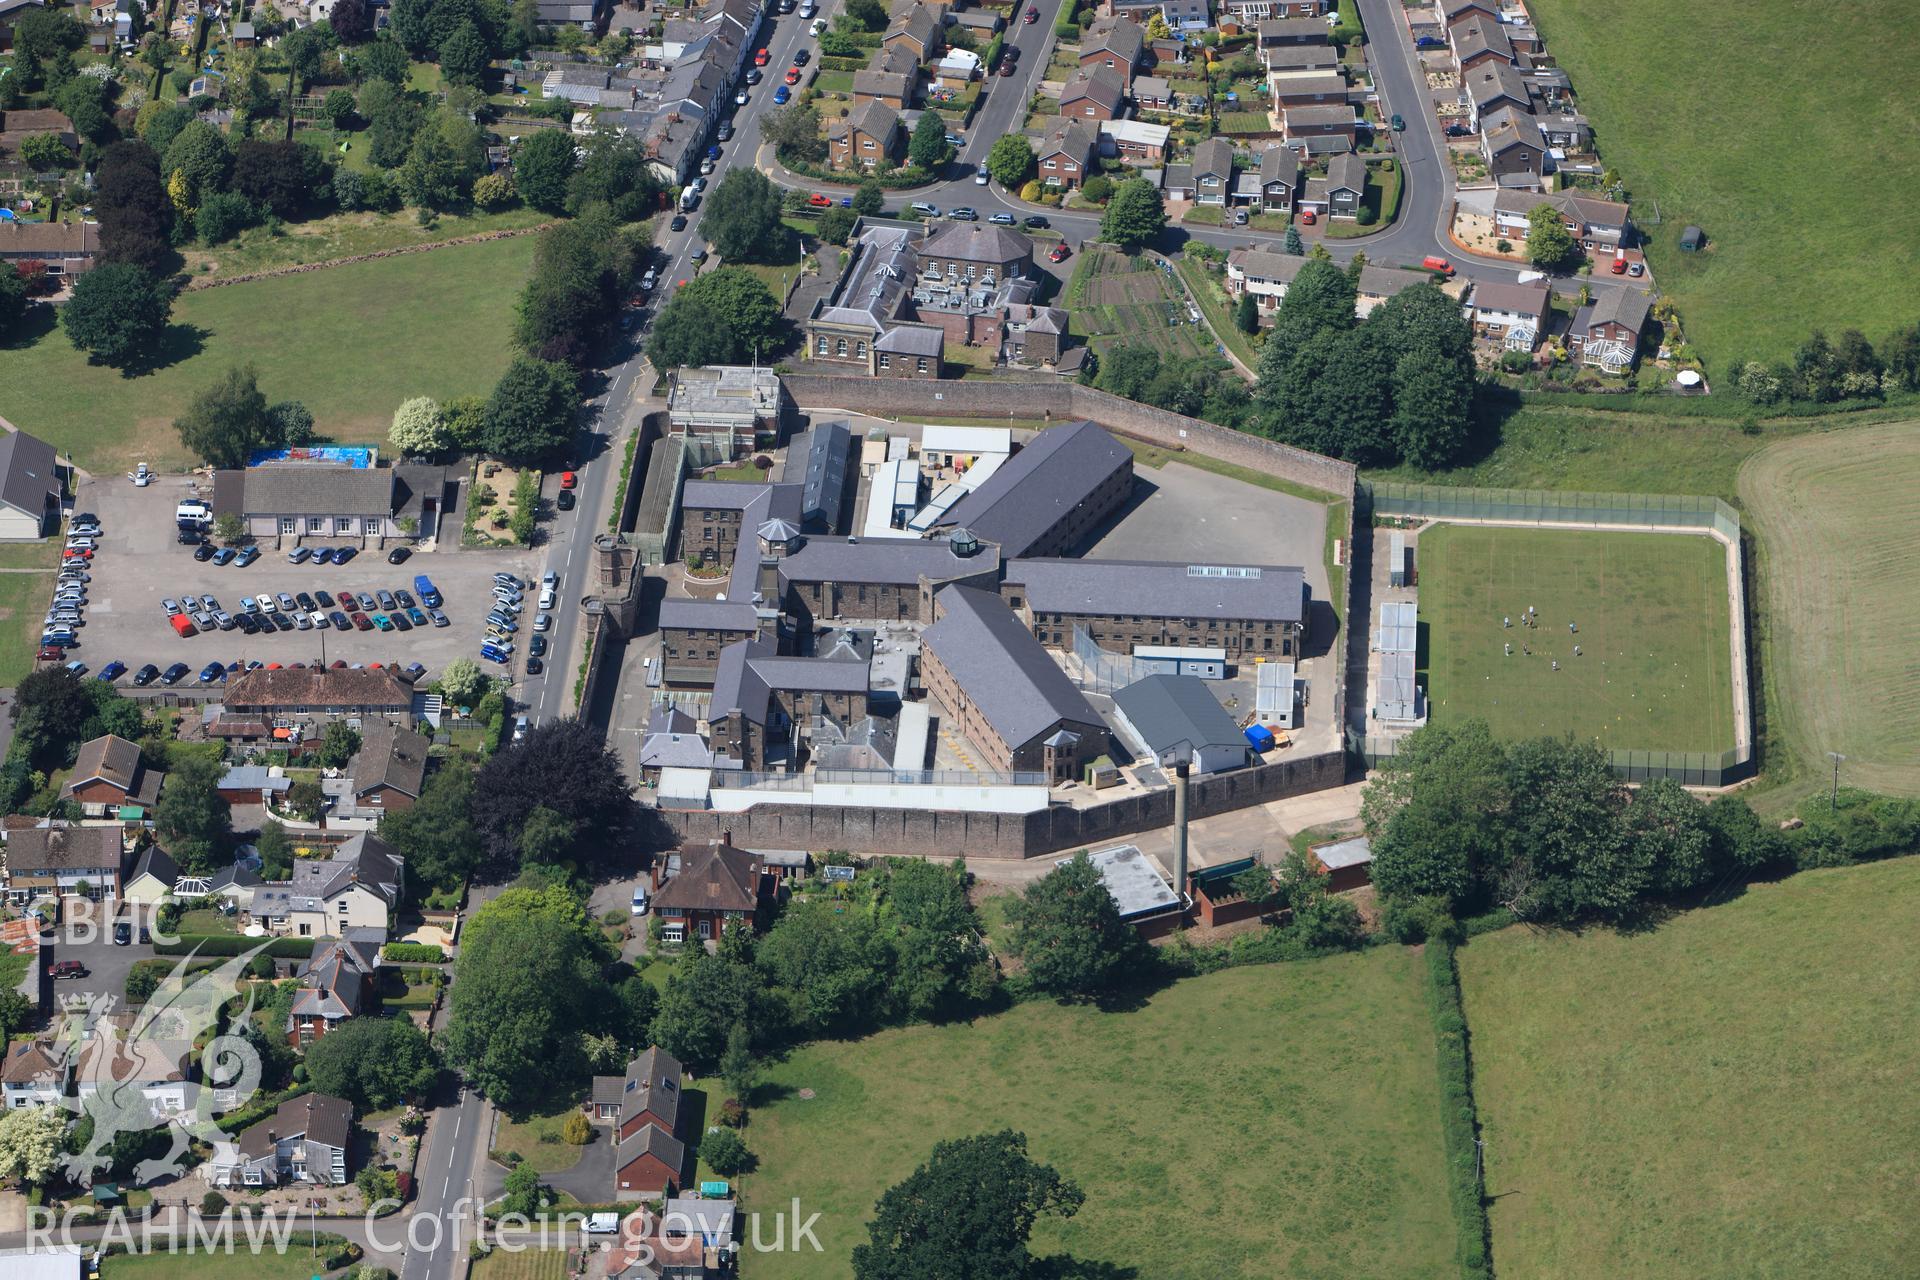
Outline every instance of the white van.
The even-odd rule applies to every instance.
[[[630,912],[631,916],[642,916],[648,913],[650,904],[649,893],[643,885],[636,885],[632,894]]]
[[[182,525],[211,523],[212,512],[209,504],[201,500],[190,499],[181,501],[176,508],[176,522]]]

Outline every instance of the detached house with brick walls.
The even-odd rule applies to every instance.
[[[1481,148],[1491,174],[1500,186],[1527,189],[1539,189],[1545,169],[1546,148],[1535,118],[1507,105],[1482,120]]]
[[[77,803],[86,817],[109,816],[127,808],[144,810],[156,805],[165,774],[143,767],[139,744],[114,735],[105,735],[84,743],[79,749],[73,770],[61,793],[63,797]]]
[[[834,167],[842,169],[885,169],[895,167],[904,153],[905,136],[898,116],[893,108],[874,97],[855,109],[847,118],[830,125],[828,135],[830,161]]]
[[[1126,106],[1126,88],[1119,76],[1103,67],[1098,67],[1091,71],[1083,70],[1074,74],[1064,85],[1060,97],[1060,113],[1062,117],[1109,121],[1124,115]]]
[[[774,885],[758,853],[733,847],[729,836],[702,845],[683,848],[675,859],[658,860],[653,908],[667,941],[706,940],[718,938],[727,927],[754,927],[764,909],[773,902]]]
[[[656,1045],[632,1060],[623,1076],[595,1076],[592,1082],[589,1107],[593,1120],[613,1125],[614,1200],[629,1201],[665,1195],[680,1186],[687,1161],[687,1149],[677,1134],[683,1118],[682,1064]]]
[[[1041,182],[1045,187],[1066,190],[1078,190],[1087,176],[1098,149],[1098,133],[1095,125],[1085,120],[1062,119],[1051,125],[1037,149],[1037,167]]]
[[[1079,64],[1082,71],[1091,72],[1097,69],[1106,69],[1119,78],[1123,93],[1131,92],[1134,75],[1143,63],[1146,43],[1144,29],[1127,18],[1102,18],[1096,20],[1080,38]]]

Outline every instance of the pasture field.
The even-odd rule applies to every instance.
[[[317,434],[337,441],[383,443],[399,401],[418,394],[439,398],[488,392],[510,359],[514,304],[528,271],[538,237],[525,235],[184,294],[175,302],[159,368],[132,376],[87,362],[44,308],[34,309],[40,328],[19,346],[0,352],[0,416],[72,454],[82,469],[115,474],[143,459],[165,469],[189,463],[171,423],[192,397],[237,364],[254,363],[266,399],[302,401],[314,414]]]
[[[1910,925],[1920,891],[1920,859],[1904,858],[1865,866],[1805,872],[1782,882],[1750,885],[1738,900],[1672,917],[1653,930],[1570,932],[1516,928],[1472,940],[1458,955],[1485,1149],[1495,1268],[1500,1275],[1588,1280],[1628,1276],[1863,1278],[1912,1274],[1918,1235],[1910,1195],[1920,1175],[1920,1135],[1912,1100],[1912,1046],[1920,1040],[1920,937]]]
[[[1807,3],[1674,6],[1661,0],[1624,0],[1603,10],[1579,0],[1542,0],[1530,9],[1548,48],[1570,76],[1606,164],[1619,172],[1628,190],[1659,289],[1677,303],[1688,338],[1717,370],[1732,358],[1784,358],[1815,329],[1860,328],[1875,340],[1913,320],[1909,283],[1920,269],[1920,206],[1908,194],[1920,188],[1920,137],[1910,92],[1915,57],[1910,0],[1860,0],[1841,6]],[[1688,223],[1702,226],[1711,247],[1698,255],[1678,252],[1677,238]]]
[[[1500,738],[1571,734],[1616,749],[1717,753],[1734,746],[1725,548],[1707,536],[1440,525],[1418,538],[1419,610],[1432,718],[1438,721],[1483,717]],[[1524,627],[1519,615],[1537,608],[1538,626]]]
[[[1307,963],[1244,968],[1181,982],[1123,1013],[1034,1002],[971,1024],[890,1029],[859,1041],[807,1045],[770,1070],[766,1086],[780,1100],[756,1108],[745,1136],[761,1164],[744,1182],[746,1210],[819,1212],[822,1251],[767,1253],[753,1260],[757,1276],[840,1280],[878,1197],[927,1158],[935,1141],[1011,1127],[1028,1135],[1030,1155],[1079,1183],[1088,1199],[1074,1219],[1042,1221],[1033,1245],[1041,1256],[1069,1255],[1079,1267],[1058,1274],[1226,1280],[1375,1275],[1434,1277],[1458,1275],[1443,1173],[1434,1044],[1419,955],[1394,946]]]
[[[1063,305],[1069,308],[1072,332],[1082,337],[1097,355],[1115,345],[1150,346],[1165,356],[1184,358],[1201,355],[1217,355],[1211,336],[1200,326],[1192,323],[1186,312],[1186,295],[1171,283],[1150,257],[1130,258],[1111,249],[1090,247],[1082,256],[1068,284]]]
[[[1763,549],[1757,574],[1769,649],[1767,704],[1772,739],[1804,773],[1825,779],[1828,751],[1843,752],[1846,783],[1886,794],[1920,795],[1920,667],[1913,662],[1916,626],[1920,626],[1920,565],[1900,535],[1920,517],[1920,427],[1907,423],[1861,429],[1840,440],[1808,435],[1774,445],[1748,459],[1739,472],[1739,490]]]

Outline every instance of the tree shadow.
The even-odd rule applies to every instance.
[[[1037,1280],[1137,1280],[1141,1273],[1134,1267],[1097,1260],[1075,1258],[1067,1253],[1034,1259],[1030,1274]]]
[[[52,305],[44,303],[28,306],[4,342],[0,342],[0,350],[29,349],[57,329],[58,321],[57,309]]]
[[[149,350],[141,353],[120,369],[121,377],[129,379],[148,375],[165,369],[201,354],[212,331],[201,326],[177,322],[166,325],[158,342]]]

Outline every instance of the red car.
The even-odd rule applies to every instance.
[[[78,979],[88,976],[89,971],[81,962],[70,960],[54,962],[47,967],[49,976],[58,979]]]
[[[1004,78],[1009,77],[1015,74],[1016,65],[1013,60],[1003,58],[998,67],[997,75]]]
[[[808,206],[816,208],[828,208],[833,207],[834,201],[829,197],[820,193],[814,193],[809,197]]]
[[[790,67],[784,77],[786,85],[797,85],[802,76],[802,73],[799,67]]]
[[[764,47],[757,51],[754,60],[755,66],[764,67],[770,62],[770,54],[768,49]]]
[[[1610,270],[1612,274],[1619,275],[1625,275],[1627,268],[1627,261],[1622,257],[1616,256],[1612,262]]]
[[[1063,242],[1056,245],[1048,254],[1049,260],[1055,263],[1063,262],[1071,253],[1066,244]]]
[[[46,662],[66,662],[66,651],[63,647],[50,645],[40,647],[37,656],[37,661]]]
[[[1024,17],[1024,21],[1029,24],[1037,23],[1039,16],[1039,12],[1036,7],[1030,5],[1025,12]]]
[[[565,471],[561,473],[560,482],[560,487],[564,490],[569,490],[574,489],[577,485],[577,477],[575,472],[571,471]]]

